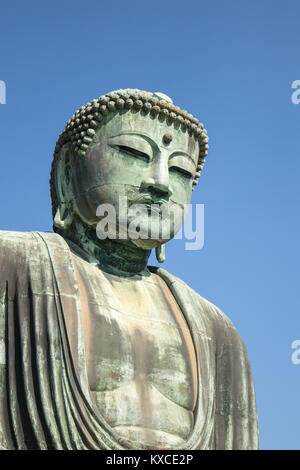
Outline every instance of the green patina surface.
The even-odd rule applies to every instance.
[[[185,205],[190,202],[192,191],[199,178],[208,148],[206,130],[194,117],[174,106],[166,95],[137,90],[117,90],[87,104],[75,113],[60,136],[55,149],[50,182],[55,234],[0,232],[0,447],[14,449],[236,449],[257,448],[257,422],[251,370],[243,343],[230,321],[222,312],[167,272],[146,266],[152,248],[156,249],[158,260],[162,262],[164,245],[172,238],[183,222]],[[96,212],[101,204],[109,204],[116,212],[115,231],[118,239],[100,239],[95,230],[106,217]],[[137,202],[149,208],[139,216],[139,232],[146,235],[156,219],[156,231],[150,237],[124,238],[120,235],[128,229],[136,216],[132,209]],[[173,215],[168,236],[165,230],[167,219],[160,210],[158,218],[149,207],[152,203],[167,207]],[[125,221],[124,216],[124,197],[127,201]]]

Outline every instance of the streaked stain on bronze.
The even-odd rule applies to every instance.
[[[158,275],[153,273],[153,274],[157,279],[159,283],[167,301],[174,316],[174,319],[178,326],[178,329],[182,339],[182,344],[186,347],[188,355],[187,363],[191,373],[192,381],[193,379],[192,385],[191,392],[193,396],[193,410],[194,412],[197,404],[198,390],[197,365],[195,350],[192,339],[189,329],[182,312],[179,307],[165,281]]]

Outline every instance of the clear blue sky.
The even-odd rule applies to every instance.
[[[163,92],[171,96],[175,103],[187,110],[204,122],[210,137],[210,150],[207,162],[192,202],[205,204],[205,245],[201,251],[185,251],[182,241],[172,241],[167,247],[166,269],[184,280],[202,295],[220,307],[232,320],[245,342],[252,366],[256,390],[261,449],[300,449],[300,366],[291,363],[291,342],[300,338],[300,259],[299,240],[300,218],[300,106],[291,103],[291,83],[300,78],[300,3],[296,0],[253,0],[131,1],[28,1],[2,0],[0,15],[0,77],[7,85],[7,105],[0,105],[1,196],[0,200],[1,230],[52,230],[48,183],[51,160],[56,139],[69,118],[78,107],[108,91],[128,87]]]

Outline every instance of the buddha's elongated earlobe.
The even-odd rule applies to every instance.
[[[165,260],[165,245],[163,244],[158,247],[157,246],[155,251],[157,260],[159,263],[163,263]]]
[[[63,230],[67,229],[71,224],[73,220],[73,210],[71,202],[67,203],[64,202],[60,203],[58,207],[54,218],[54,222],[53,222],[55,227]]]

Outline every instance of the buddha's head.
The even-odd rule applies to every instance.
[[[161,230],[147,239],[142,236],[128,241],[141,248],[146,249],[157,247],[172,238],[183,222],[184,214],[184,206],[190,202],[192,191],[201,173],[208,147],[206,130],[194,117],[174,106],[169,98],[161,93],[153,93],[137,90],[126,89],[109,93],[79,109],[68,122],[56,145],[51,175],[51,192],[54,223],[54,230],[62,234],[71,227],[75,219],[89,229],[95,228],[100,220],[96,210],[100,205],[111,204],[116,210],[116,227],[118,235],[124,221],[119,215],[122,211],[121,205],[127,197],[126,224],[130,224],[133,214],[129,211],[138,204],[144,204],[147,210],[139,216],[140,233],[145,234],[151,225],[151,219],[156,215],[161,226],[165,224],[168,211],[159,211],[162,207],[171,209],[172,214],[170,231],[168,236]],[[151,204],[158,205],[153,210]]]

